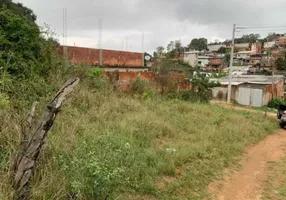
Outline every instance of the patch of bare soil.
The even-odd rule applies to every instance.
[[[256,145],[253,146],[248,149],[246,155],[241,161],[242,171],[235,172],[230,175],[226,176],[224,180],[216,181],[209,185],[209,191],[212,195],[212,199],[221,200],[259,200],[262,198],[262,194],[263,184],[267,177],[269,168],[269,162],[277,161],[281,159],[285,156],[286,142],[286,130],[279,130],[277,134],[269,136]]]

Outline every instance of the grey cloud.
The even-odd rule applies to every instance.
[[[222,38],[229,38],[231,35],[231,28],[233,23],[244,25],[262,24],[275,25],[286,24],[285,20],[286,0],[199,0],[80,0],[52,0],[48,1],[38,0],[18,0],[34,10],[39,19],[39,23],[45,22],[51,25],[58,33],[62,33],[62,8],[68,8],[68,35],[74,40],[78,40],[73,42],[82,44],[84,42],[77,42],[81,37],[83,41],[95,40],[91,44],[97,44],[98,17],[103,20],[103,31],[105,39],[105,45],[109,48],[119,48],[123,37],[129,36],[130,50],[141,51],[141,32],[146,32],[145,41],[145,50],[155,50],[156,46],[162,45],[166,46],[170,40],[181,39],[186,46],[194,37],[205,37],[209,39]],[[86,46],[90,45],[89,41]]]

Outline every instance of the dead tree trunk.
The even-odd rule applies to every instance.
[[[78,78],[74,78],[67,81],[64,85],[58,92],[51,102],[47,106],[47,110],[43,113],[42,117],[39,121],[37,126],[33,131],[32,127],[36,104],[34,104],[29,115],[28,116],[27,121],[28,123],[24,129],[23,127],[23,135],[21,141],[19,150],[15,159],[11,175],[11,179],[13,187],[15,190],[14,200],[26,200],[31,199],[30,189],[29,186],[30,180],[33,174],[38,157],[43,145],[48,132],[51,128],[65,98],[73,91],[74,87],[78,84],[79,80]]]

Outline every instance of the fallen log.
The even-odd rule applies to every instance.
[[[26,126],[22,130],[22,136],[19,150],[15,158],[12,170],[11,177],[12,184],[15,191],[14,198],[16,200],[26,200],[31,199],[30,188],[30,180],[33,174],[39,154],[41,150],[48,132],[51,128],[61,107],[63,102],[69,94],[73,91],[74,87],[78,84],[79,80],[78,78],[72,78],[65,83],[52,100],[47,106],[47,108],[44,112],[35,129],[32,128],[32,126],[35,114],[36,104],[33,104],[31,111],[27,118],[27,122]]]

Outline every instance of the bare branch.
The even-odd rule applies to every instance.
[[[13,179],[13,186],[15,190],[14,200],[26,200],[31,199],[29,185],[31,177],[34,171],[36,162],[43,145],[48,132],[51,128],[63,102],[67,97],[73,90],[76,85],[78,84],[79,80],[77,77],[72,79],[68,80],[58,92],[50,103],[47,107],[48,109],[43,113],[42,117],[37,126],[31,137],[28,142],[23,142],[23,150],[21,146],[15,161],[15,166],[13,169],[12,177]],[[27,120],[30,125],[32,124],[34,116],[35,111],[35,107],[33,107]],[[24,137],[26,138],[29,136],[28,132],[24,131],[25,133]],[[32,132],[31,126],[27,128]]]

